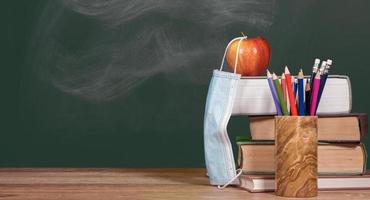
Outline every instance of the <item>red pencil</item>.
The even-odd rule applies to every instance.
[[[288,93],[288,95],[290,106],[291,115],[293,116],[297,116],[298,115],[295,100],[294,95],[292,89],[292,82],[290,73],[288,68],[286,65],[285,69],[285,73],[286,85]]]

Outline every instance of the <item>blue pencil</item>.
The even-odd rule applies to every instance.
[[[297,79],[298,79],[298,84],[297,88],[298,92],[298,102],[299,108],[298,106],[299,112],[299,116],[304,116],[305,114],[304,96],[305,94],[304,90],[303,73],[302,68],[299,72]]]
[[[310,107],[310,98],[311,100],[310,95],[311,97],[310,79],[307,79],[306,85],[305,88],[305,111],[306,115],[309,115]]]
[[[318,95],[317,104],[316,103],[316,108],[315,112],[317,111],[319,103],[321,99],[322,94],[325,87],[326,82],[328,75],[328,71],[330,67],[331,63],[332,65],[332,60],[328,59],[326,63],[326,65],[322,71],[320,67],[320,70],[322,74],[320,76],[321,79],[320,84]]]

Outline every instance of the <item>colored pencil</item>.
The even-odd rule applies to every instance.
[[[326,64],[327,62],[327,65],[325,69],[328,71],[331,67],[332,63],[332,60],[331,59],[327,59]]]
[[[321,64],[321,66],[318,71],[318,74],[319,72],[321,76],[324,72],[327,64],[326,65],[326,61],[323,61]]]
[[[286,85],[286,82],[284,73],[282,73],[281,78],[281,84],[283,96],[284,100],[287,101]]]
[[[298,91],[297,89],[298,87],[298,80],[296,77],[294,80],[294,85],[295,89],[294,93],[295,101],[297,108],[298,112],[299,110],[298,95],[298,93],[297,95]]]
[[[267,76],[268,82],[271,92],[273,98],[277,113],[277,115],[282,115],[281,107],[278,99],[275,87],[273,82],[271,73],[267,70]]]
[[[298,92],[298,102],[299,114],[300,116],[304,116],[305,115],[304,106],[304,92],[305,94],[304,90],[303,81],[304,76],[303,78],[303,73],[302,68],[299,72],[297,79],[298,79],[298,84],[297,88]]]
[[[285,102],[283,97],[282,94],[282,90],[278,79],[275,73],[274,74],[273,72],[272,77],[274,84],[279,100],[281,108],[283,115],[289,115],[289,113],[287,109],[286,102]]]
[[[305,111],[306,115],[309,115],[310,107],[310,98],[311,94],[310,79],[307,79],[307,81],[305,87]]]
[[[310,115],[312,116],[316,115],[315,111],[317,102],[318,92],[320,85],[320,75],[321,74],[317,73],[314,79],[313,87],[312,89],[311,100],[310,111]]]
[[[285,74],[287,89],[288,93],[288,97],[290,105],[290,109],[292,116],[297,116],[297,110],[293,93],[292,89],[292,85],[291,76],[288,68],[286,65],[285,70]]]
[[[320,84],[318,92],[318,97],[319,95],[321,86],[322,87],[321,83],[322,85],[321,78],[322,80],[322,76],[324,72],[326,65],[326,61],[322,61],[320,68],[318,70],[317,74],[320,74]],[[315,110],[315,114],[317,109],[318,106],[317,104],[318,100],[317,99]]]
[[[324,70],[326,65],[326,61],[322,61],[321,65],[318,69],[315,75],[315,77],[318,73],[320,75],[322,74]],[[313,89],[313,82],[315,81],[311,81],[311,89]],[[312,100],[313,96],[311,93],[311,101],[310,101],[312,105]],[[315,105],[315,109],[316,111],[316,106],[318,105]],[[317,103],[317,100],[316,101]],[[311,106],[310,107],[311,109]]]
[[[311,83],[310,87],[312,90],[313,86],[314,78],[315,77],[317,72],[318,72],[320,61],[320,59],[316,58],[314,62],[314,65],[312,69],[312,73],[310,79],[310,85]]]
[[[293,88],[294,96],[296,100],[297,98],[297,90],[298,80],[292,76]]]
[[[311,82],[310,88],[312,88],[313,80],[316,75],[320,62],[320,59],[316,58],[314,62],[314,67],[313,65],[312,73],[310,79],[310,84]]]
[[[320,63],[320,59],[316,58],[314,62],[314,64],[312,69],[312,73],[310,78],[308,82],[310,83],[310,89],[309,93],[310,93],[308,96],[310,97],[308,98],[310,99],[306,100],[306,110],[307,114],[309,114],[311,102],[311,88],[312,89],[314,77],[315,77],[318,69],[318,67]]]
[[[318,98],[316,106],[315,112],[317,112],[318,106],[320,102],[321,98],[326,82],[328,76],[328,72],[330,68],[331,63],[332,65],[332,60],[328,59],[326,63],[326,65],[323,71],[322,72],[321,77],[320,86],[318,94]],[[320,70],[321,72],[321,69]]]

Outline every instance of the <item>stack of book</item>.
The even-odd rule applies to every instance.
[[[368,130],[368,119],[367,114],[364,113],[333,115],[318,115],[318,175],[319,173],[318,186],[318,190],[355,189],[370,189],[370,174],[366,174],[366,163],[367,157],[366,150],[362,141]],[[274,116],[249,116],[251,140],[242,139],[238,139],[239,153],[238,159],[239,167],[243,170],[243,174],[240,179],[241,187],[251,192],[258,192],[273,191],[275,186],[274,181],[274,134],[275,127],[274,120]]]

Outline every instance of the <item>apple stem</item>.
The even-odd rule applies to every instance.
[[[241,33],[243,36],[243,37],[247,36],[243,33],[245,32],[241,32]]]

